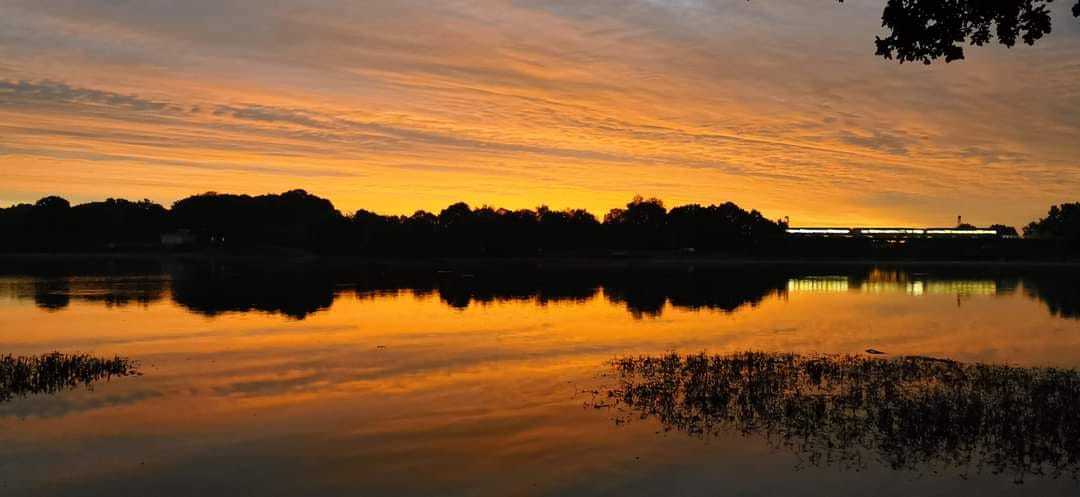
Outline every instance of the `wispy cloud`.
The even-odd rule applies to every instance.
[[[76,88],[60,82],[46,80],[38,82],[0,80],[0,105],[16,106],[33,108],[43,105],[54,105],[58,104],[75,105],[103,106],[135,111],[163,111],[182,112],[180,107],[163,102],[146,99],[138,96],[84,88]]]

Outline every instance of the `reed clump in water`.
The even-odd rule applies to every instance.
[[[31,394],[52,394],[82,386],[90,389],[95,382],[108,379],[140,374],[134,361],[117,356],[113,358],[99,358],[84,354],[65,354],[55,352],[37,356],[21,356],[5,355],[0,358],[0,403]]]
[[[1020,483],[1028,475],[1055,477],[1080,474],[1080,371],[1049,368],[1025,368],[1000,365],[972,364],[922,357],[874,358],[863,356],[817,356],[749,352],[730,355],[668,355],[616,359],[612,364],[614,383],[593,404],[613,408],[617,424],[639,419],[657,419],[667,432],[674,430],[705,438],[731,432],[764,437],[770,445],[795,453],[804,464],[860,469],[875,461],[891,469],[936,473],[943,471],[1009,473]]]

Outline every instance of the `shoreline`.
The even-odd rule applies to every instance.
[[[182,253],[142,253],[136,252],[92,253],[18,253],[0,254],[0,266],[48,263],[191,263],[212,262],[245,264],[308,265],[341,269],[368,266],[414,268],[438,267],[447,268],[460,268],[528,266],[551,269],[698,269],[775,268],[860,268],[876,266],[910,268],[994,269],[1080,269],[1080,260],[1011,260],[869,259],[821,259],[730,257],[721,255],[645,254],[614,256],[557,255],[521,257],[428,257],[408,258],[349,256],[238,254],[197,252]]]

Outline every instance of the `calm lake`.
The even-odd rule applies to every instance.
[[[366,496],[651,495],[1077,495],[1080,491],[1080,419],[1080,373],[1080,286],[1077,272],[1058,268],[824,267],[637,268],[397,268],[386,266],[334,271],[302,266],[267,267],[202,262],[121,266],[103,263],[59,268],[46,263],[0,276],[0,353],[32,365],[51,352],[133,361],[131,373],[86,366],[4,378],[0,400],[0,494],[15,496],[361,495]]]

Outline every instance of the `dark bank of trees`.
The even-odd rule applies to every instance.
[[[39,199],[35,204],[22,204],[6,208],[0,208],[0,230],[4,240],[2,251],[50,251],[91,248],[119,248],[150,247],[158,244],[161,231],[168,223],[168,211],[161,206],[146,200],[136,202],[112,199],[73,206],[65,199],[55,196]]]
[[[386,255],[404,254],[421,255],[436,252],[442,255],[531,255],[602,250],[671,250],[691,248],[698,250],[750,254],[783,240],[785,227],[781,222],[768,220],[757,211],[747,211],[730,202],[717,206],[687,205],[668,210],[660,200],[636,197],[623,208],[613,209],[600,220],[583,209],[553,210],[543,205],[535,210],[506,210],[486,206],[474,209],[464,203],[452,204],[437,214],[420,211],[410,216],[382,216],[361,210],[351,217],[350,245],[359,253]]]
[[[1024,228],[1024,236],[1032,238],[1065,240],[1072,243],[1080,243],[1080,202],[1052,206],[1048,212],[1047,216],[1031,223]]]
[[[1056,258],[1080,252],[1080,203],[1054,206],[1046,217],[1028,225],[1023,240],[909,240],[901,244],[866,238],[794,238],[785,236],[785,224],[729,202],[718,205],[684,205],[669,209],[659,200],[636,197],[624,207],[611,210],[601,219],[582,209],[554,210],[546,208],[512,210],[455,203],[436,213],[421,211],[405,216],[386,216],[361,209],[350,215],[339,212],[330,201],[297,189],[283,193],[258,196],[206,193],[176,201],[169,209],[149,201],[110,200],[74,205],[53,195],[32,203],[0,208],[0,252],[129,252],[163,250],[213,250],[239,254],[313,254],[403,257],[475,257],[638,254],[656,251],[734,255],[826,258],[931,259],[976,258],[988,259]]]
[[[623,208],[611,210],[602,221],[583,209],[557,210],[546,208],[512,210],[455,203],[437,213],[419,211],[409,216],[385,216],[361,209],[351,216],[339,212],[331,202],[298,189],[284,193],[257,196],[207,193],[179,200],[169,209],[145,200],[138,202],[112,199],[73,206],[60,197],[46,197],[33,204],[22,204],[0,210],[0,230],[7,235],[2,250],[10,252],[41,252],[151,250],[165,245],[185,245],[191,249],[212,248],[239,252],[296,249],[323,254],[397,256],[512,256],[620,250],[668,250],[692,248],[703,251],[752,254],[779,243],[784,237],[784,225],[729,202],[721,205],[687,205],[668,210],[660,200],[637,197]]]
[[[1053,247],[1055,251],[1060,253],[1076,255],[1080,254],[1080,202],[1057,204],[1050,208],[1046,216],[1030,223],[1023,228],[1023,234],[1026,241],[1033,245],[1037,244],[1043,247]]]
[[[197,237],[195,244],[239,248],[270,246],[296,248],[324,252],[335,252],[348,237],[350,222],[328,201],[299,189],[283,193],[254,196],[216,193],[212,192],[188,197],[175,202],[169,212],[166,229],[189,231]]]

